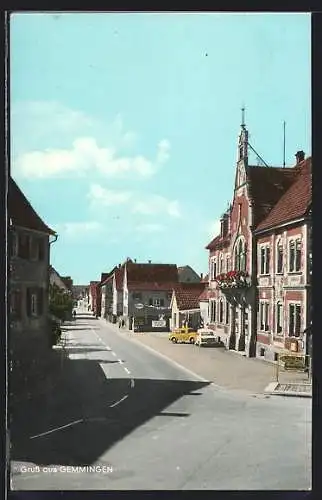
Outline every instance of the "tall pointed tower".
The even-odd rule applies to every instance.
[[[237,164],[235,182],[235,189],[237,189],[241,186],[246,182],[246,169],[248,165],[248,132],[246,128],[245,121],[245,109],[243,106],[242,110],[242,119],[241,128],[238,139],[237,160]]]

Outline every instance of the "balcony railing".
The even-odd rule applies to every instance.
[[[215,280],[218,286],[222,290],[229,289],[246,288],[250,286],[250,278],[248,274],[244,271],[228,271],[230,272],[220,274],[220,275],[216,276]]]

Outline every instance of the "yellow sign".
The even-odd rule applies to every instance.
[[[303,370],[305,367],[305,357],[303,356],[282,355],[281,357],[280,355],[280,360],[284,362],[284,369],[287,370]]]

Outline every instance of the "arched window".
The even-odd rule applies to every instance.
[[[223,300],[220,300],[219,303],[219,323],[222,324],[223,322],[224,313],[224,309]]]
[[[245,271],[246,269],[246,254],[247,256],[246,244],[241,238],[236,245],[235,250],[234,258],[234,262],[235,266],[234,265],[235,270],[241,271]]]

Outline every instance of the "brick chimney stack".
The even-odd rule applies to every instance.
[[[300,150],[302,151],[298,151],[295,156],[296,158],[296,164],[298,164],[302,162],[305,158],[305,154],[304,151]]]

